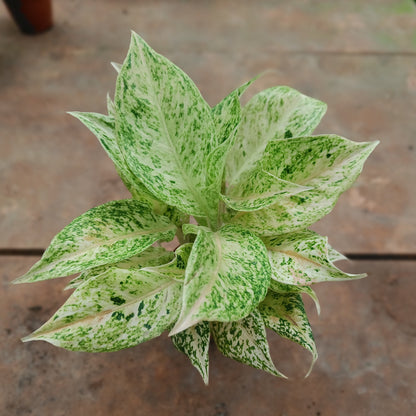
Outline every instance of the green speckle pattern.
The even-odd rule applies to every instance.
[[[294,285],[282,283],[276,280],[273,276],[271,280],[269,289],[274,292],[280,294],[307,294],[314,301],[318,316],[320,313],[320,303],[318,298],[314,290],[310,286]]]
[[[269,346],[267,342],[265,326],[259,310],[255,309],[246,318],[232,322],[212,322],[212,331],[214,339],[218,348],[224,355],[237,361],[268,372],[276,376],[286,377],[276,369],[270,356]]]
[[[174,258],[174,254],[171,252],[161,247],[149,247],[138,255],[114,264],[94,267],[83,272],[69,283],[65,289],[75,289],[83,283],[91,278],[102,274],[109,271],[110,269],[119,270],[117,269],[126,270],[139,270],[145,267],[159,266],[171,262]]]
[[[115,269],[111,266],[107,271],[91,279],[79,286],[52,318],[25,340],[45,340],[53,344],[70,350],[95,352],[104,351],[114,351],[133,346],[160,335],[164,331],[170,328],[177,319],[180,307],[182,283],[161,274],[143,270]]]
[[[176,228],[167,218],[155,215],[147,205],[134,200],[121,200],[110,202],[92,209],[74,220],[58,234],[54,238],[42,257],[25,275],[15,281],[15,283],[30,282],[49,279],[74,274],[90,268],[119,261],[137,255],[158,240],[169,241],[174,238]]]
[[[234,144],[227,157],[225,181],[227,186],[233,186],[240,183],[244,172],[252,170],[261,158],[269,141],[277,139],[283,139],[289,129],[293,137],[311,134],[322,118],[326,110],[326,104],[306,96],[291,88],[284,86],[278,86],[263,91],[254,96],[243,109],[241,120]]]
[[[264,301],[260,304],[258,308],[261,315],[264,320],[266,326],[274,331],[281,336],[297,343],[312,353],[312,363],[306,376],[309,375],[318,356],[311,328],[308,320],[306,314],[301,296],[295,293],[281,293],[269,292]]]
[[[181,70],[171,62],[151,49],[140,37],[133,33],[128,54],[118,77],[115,96],[117,138],[126,160],[131,170],[157,198],[191,215],[211,217],[215,216],[216,204],[206,198],[207,159],[215,145],[214,124],[211,110],[190,78]]]
[[[268,207],[284,196],[291,196],[310,189],[310,187],[303,186],[292,182],[281,179],[270,173],[261,169],[254,169],[243,173],[244,179],[238,184],[227,189],[227,195],[220,195],[227,206],[237,211],[254,211]]]
[[[265,297],[270,281],[270,266],[266,249],[260,239],[250,232],[240,227],[232,226],[224,226],[221,230],[215,232],[200,230],[196,239],[189,259],[185,277],[182,310],[179,318],[170,335],[178,333],[202,321],[231,321],[240,319],[245,316]]]
[[[210,326],[208,322],[202,322],[181,332],[171,337],[174,346],[180,351],[187,355],[191,362],[200,373],[206,385],[208,385],[209,379],[209,355],[208,357],[210,338]]]
[[[328,281],[338,281],[364,278],[366,274],[352,274],[344,273],[333,264],[328,255],[330,248],[327,238],[311,231],[307,231],[285,234],[277,237],[265,239],[264,241],[267,248],[272,269],[272,278],[282,283],[300,286],[309,285],[313,283]]]
[[[109,112],[113,114],[108,116],[95,113],[75,112],[68,113],[80,120],[98,139],[100,143],[107,153],[113,162],[119,175],[127,188],[135,199],[148,203],[151,208],[158,212],[162,212],[167,207],[155,198],[146,188],[143,184],[131,171],[127,165],[117,141],[115,132],[114,105],[108,97]]]
[[[276,203],[258,211],[243,213],[232,214],[229,222],[241,225],[260,235],[269,236],[281,234],[304,229],[320,219],[331,211],[341,193],[350,187],[361,172],[364,162],[379,142],[369,142],[357,143],[335,135],[293,138],[288,140],[276,140],[269,142],[260,162],[258,168],[284,180],[312,188],[296,195],[288,196],[282,196]]]

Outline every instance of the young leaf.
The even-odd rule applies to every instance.
[[[298,195],[283,196],[274,204],[268,207],[257,211],[245,213],[241,212],[230,219],[231,223],[238,224],[260,235],[269,236],[291,232],[306,228],[330,212],[335,204],[340,194],[350,187],[361,171],[366,159],[379,142],[368,142],[358,143],[333,135],[294,138],[289,140],[277,140],[269,142],[258,168],[269,172],[279,178],[313,188]]]
[[[207,166],[207,191],[212,199],[219,201],[219,197],[223,181],[223,176],[226,158],[228,152],[234,141],[237,130],[241,117],[241,110],[240,97],[257,78],[257,76],[233,91],[212,109],[212,113],[215,132],[214,148],[208,157]]]
[[[115,108],[114,103],[111,98],[108,92],[107,94],[107,108],[108,116],[111,117],[115,117],[115,112],[116,112]]]
[[[136,256],[126,259],[114,264],[98,266],[84,271],[76,278],[69,283],[65,289],[75,289],[83,283],[88,280],[111,270],[111,272],[117,272],[117,270],[132,270],[136,271],[146,267],[152,267],[162,265],[171,262],[174,258],[174,254],[161,247],[150,247],[145,250]]]
[[[306,96],[291,88],[282,86],[267,89],[254,96],[243,109],[242,117],[234,144],[228,155],[226,166],[226,182],[228,187],[241,183],[240,178],[244,172],[249,171],[256,166],[257,162],[261,159],[268,142],[272,140],[307,135],[311,134],[320,121],[326,110],[326,104]]]
[[[110,202],[92,209],[77,218],[56,235],[40,260],[23,276],[14,281],[14,283],[32,282],[70,275],[87,269],[105,264],[114,263],[138,254],[159,240],[168,241],[174,238],[176,227],[164,217],[155,215],[147,205],[134,200],[122,200]]]
[[[70,350],[95,352],[104,351],[113,351],[130,347],[158,336],[164,331],[170,328],[177,318],[179,312],[182,287],[182,283],[160,274],[147,271],[130,269],[119,269],[115,270],[110,267],[107,272],[92,278],[77,288],[65,303],[47,323],[23,340],[44,340],[56,345]]]
[[[231,321],[240,319],[248,315],[265,296],[270,283],[270,266],[266,250],[261,240],[255,235],[240,227],[226,225],[217,232],[213,232],[200,229],[193,246],[186,270],[181,314],[171,334],[176,334],[202,321]]]
[[[270,262],[272,269],[272,276],[279,282],[294,285],[309,285],[316,282],[346,280],[362,278],[366,276],[365,274],[351,274],[345,273],[338,269],[330,260],[328,255],[329,247],[327,238],[311,231],[303,231],[270,238],[264,240],[268,250]]]
[[[210,327],[208,322],[202,322],[170,337],[173,343],[176,348],[188,356],[191,362],[200,373],[206,385],[208,385],[209,377],[209,358],[208,354],[209,350],[210,334]]]
[[[135,199],[142,201],[146,201],[155,211],[160,214],[166,209],[165,205],[156,199],[134,175],[129,168],[126,163],[118,145],[115,133],[115,124],[113,116],[107,116],[102,114],[94,113],[70,112],[70,114],[79,120],[96,136],[107,153],[114,163],[117,171],[127,188]]]
[[[255,309],[246,317],[238,321],[230,322],[212,322],[212,331],[214,339],[218,348],[224,355],[237,361],[268,372],[276,376],[287,378],[276,369],[270,356],[269,346],[267,342],[265,327],[262,317],[259,311]]]
[[[115,104],[117,112],[116,129],[119,144],[131,170],[157,198],[178,208],[187,214],[216,218],[217,204],[213,205],[204,192],[206,185],[207,158],[213,149],[214,140],[213,133],[214,127],[211,110],[190,78],[181,70],[171,62],[151,49],[137,34],[133,33],[128,54],[118,77],[115,96]]]
[[[312,332],[304,307],[301,296],[294,293],[279,293],[269,292],[264,301],[260,304],[258,308],[266,326],[274,331],[281,336],[297,343],[312,353],[312,363],[306,377],[309,375],[318,356]]]
[[[269,290],[274,292],[278,294],[300,294],[304,293],[310,296],[310,297],[314,302],[318,315],[320,315],[320,303],[318,298],[314,290],[309,286],[302,286],[282,283],[276,280],[272,274]]]

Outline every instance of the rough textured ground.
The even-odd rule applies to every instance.
[[[127,50],[131,29],[137,31],[158,51],[170,58],[192,77],[210,104],[214,104],[234,88],[265,69],[272,70],[251,92],[273,85],[289,85],[328,103],[328,111],[317,131],[336,133],[355,140],[381,140],[356,184],[342,196],[334,211],[315,226],[340,251],[359,254],[412,254],[416,253],[416,4],[410,0],[380,0],[375,3],[319,1],[242,1],[54,0],[55,29],[33,38],[21,35],[0,3],[0,255],[6,249],[44,248],[55,234],[72,219],[93,206],[128,196],[112,165],[94,137],[80,123],[64,112],[71,110],[105,112],[105,94],[114,90],[115,73],[108,62],[121,62]],[[273,357],[279,369],[291,376],[288,382],[227,360],[212,348],[210,386],[205,388],[197,373],[165,336],[129,350],[105,354],[71,353],[41,342],[22,344],[18,339],[35,329],[53,313],[68,295],[61,292],[65,282],[56,281],[24,286],[8,286],[8,282],[26,271],[37,258],[1,255],[0,260],[0,415],[189,415],[205,416],[294,415],[389,415],[413,414],[416,403],[415,261],[359,261],[344,265],[349,271],[367,271],[370,277],[360,281],[317,286],[323,309],[319,319],[308,302],[308,306],[320,357],[309,379],[302,379],[310,361],[307,352],[270,334]]]

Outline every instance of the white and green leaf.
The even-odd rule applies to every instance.
[[[225,175],[227,187],[236,185],[242,182],[244,172],[251,171],[262,157],[268,143],[272,140],[307,135],[311,134],[320,121],[326,110],[326,104],[306,96],[291,88],[284,86],[278,86],[263,91],[252,97],[243,109],[238,131],[233,146],[228,155],[225,171]]]
[[[214,147],[214,125],[211,110],[190,78],[180,69],[166,58],[158,54],[145,43],[137,34],[133,33],[127,57],[118,76],[115,96],[116,118],[116,131],[119,144],[131,170],[157,198],[178,208],[188,214],[212,218],[216,217],[217,204],[209,199],[204,191],[207,187],[207,159]]]
[[[49,279],[74,274],[98,266],[115,262],[132,257],[142,252],[158,240],[169,241],[173,239],[175,235],[176,227],[165,217],[154,214],[147,205],[134,200],[122,200],[110,202],[92,209],[77,218],[56,235],[42,257],[26,274],[14,281],[14,283],[23,283]]]
[[[292,293],[281,293],[269,292],[264,301],[260,304],[258,308],[261,315],[264,320],[266,326],[274,331],[281,336],[297,343],[309,351],[312,355],[312,363],[306,377],[310,374],[313,366],[318,357],[318,355],[312,332],[304,307],[300,294]]]
[[[174,253],[165,249],[162,247],[150,247],[139,254],[128,259],[126,259],[114,264],[98,266],[84,271],[76,278],[69,283],[65,289],[75,289],[83,283],[92,278],[110,271],[114,274],[118,270],[124,271],[125,270],[134,271],[134,272],[146,267],[153,267],[162,265],[171,262],[175,257]]]
[[[110,267],[106,272],[92,278],[77,288],[64,304],[47,323],[23,340],[44,340],[56,345],[70,350],[95,352],[104,351],[114,351],[130,347],[158,336],[164,331],[170,329],[179,314],[182,288],[182,283],[161,274],[147,271],[130,269],[114,269]]]
[[[269,236],[305,229],[331,211],[341,193],[348,189],[356,179],[361,171],[365,160],[379,142],[368,142],[358,143],[333,135],[321,136],[301,137],[288,140],[274,140],[268,144],[258,168],[284,180],[312,188],[297,195],[283,196],[274,204],[263,209],[251,212],[240,212],[231,217],[229,221],[234,224],[238,224],[260,235]]]
[[[215,137],[213,150],[208,157],[207,170],[207,190],[210,194],[210,197],[219,200],[219,197],[223,183],[224,170],[227,153],[233,144],[237,130],[241,117],[241,108],[240,97],[257,78],[257,76],[233,91],[212,109],[212,113],[214,125]]]
[[[185,276],[182,307],[180,316],[170,335],[176,334],[202,321],[232,321],[240,319],[248,315],[266,295],[270,282],[270,266],[266,249],[260,239],[252,233],[238,226],[226,225],[217,232],[207,231],[203,229],[199,230],[189,258]]]
[[[268,251],[272,272],[272,277],[279,282],[292,285],[298,285],[302,286],[325,281],[338,281],[364,278],[366,274],[352,274],[346,273],[337,268],[332,262],[329,257],[330,247],[328,243],[328,239],[312,231],[308,230],[265,239],[264,241]]]
[[[286,377],[276,369],[270,356],[269,347],[266,336],[265,324],[259,311],[255,309],[247,316],[241,320],[230,322],[212,322],[211,324],[213,337],[219,350],[227,357],[231,358],[237,361],[268,372],[276,376]]]
[[[70,112],[70,114],[82,122],[97,138],[113,162],[119,175],[127,188],[135,199],[148,202],[151,207],[160,214],[166,208],[164,204],[156,199],[146,188],[141,182],[131,171],[127,165],[123,155],[120,150],[115,134],[115,124],[114,117],[96,113],[78,112]],[[109,109],[114,115],[114,110],[111,106],[111,101],[108,96],[109,104]]]
[[[318,315],[320,315],[321,308],[320,307],[320,303],[318,298],[314,290],[309,286],[302,286],[282,283],[276,280],[272,274],[269,290],[279,294],[307,294],[313,301],[315,305]]]
[[[201,375],[206,385],[208,385],[209,379],[209,358],[210,326],[208,322],[201,322],[183,331],[172,336],[171,338],[174,345],[177,349],[187,355],[191,362]]]
[[[244,172],[243,176],[244,178],[239,184],[229,187],[226,195],[220,195],[227,206],[237,211],[255,211],[267,207],[275,202],[283,196],[287,196],[294,195],[312,188],[304,186],[292,182],[281,179],[261,169]]]

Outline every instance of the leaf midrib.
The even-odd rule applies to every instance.
[[[205,214],[208,219],[210,216],[208,207],[205,201],[201,197],[196,188],[196,184],[195,184],[188,179],[192,176],[189,175],[183,170],[181,168],[184,164],[179,160],[179,156],[171,138],[171,135],[167,126],[165,118],[160,101],[160,97],[155,94],[155,88],[149,88],[150,92],[158,110],[159,114],[159,118],[162,122],[162,126],[165,132],[165,136],[167,139],[171,149],[173,149],[173,156],[177,166],[180,168],[177,170],[183,174],[181,176],[183,181],[190,191],[195,200]],[[155,85],[149,66],[145,65],[145,69],[147,73],[148,77],[151,81],[154,87]],[[140,47],[140,52],[142,56],[142,59],[146,60],[142,47]]]
[[[171,280],[162,285],[155,289],[143,295],[138,298],[130,300],[122,305],[118,306],[113,309],[108,309],[99,312],[93,316],[89,315],[74,322],[70,322],[57,328],[50,329],[45,332],[40,332],[40,336],[44,336],[48,334],[52,334],[62,330],[68,327],[81,325],[88,320],[92,321],[103,316],[122,310],[131,305],[142,301],[166,289],[170,286],[174,284],[178,284],[178,282],[174,280]],[[35,331],[36,337],[31,338],[34,339],[39,336]]]
[[[34,274],[34,272],[43,273],[49,271],[55,267],[55,266],[63,261],[74,259],[76,259],[89,252],[94,251],[105,245],[110,245],[118,241],[125,240],[131,240],[135,237],[144,236],[154,234],[161,234],[167,232],[176,228],[174,224],[170,224],[164,228],[160,228],[147,230],[137,231],[131,233],[125,234],[121,237],[114,237],[110,239],[106,240],[101,240],[100,244],[96,244],[88,246],[84,248],[73,253],[68,253],[60,257],[59,259],[47,264],[47,265],[35,270],[29,274]]]

